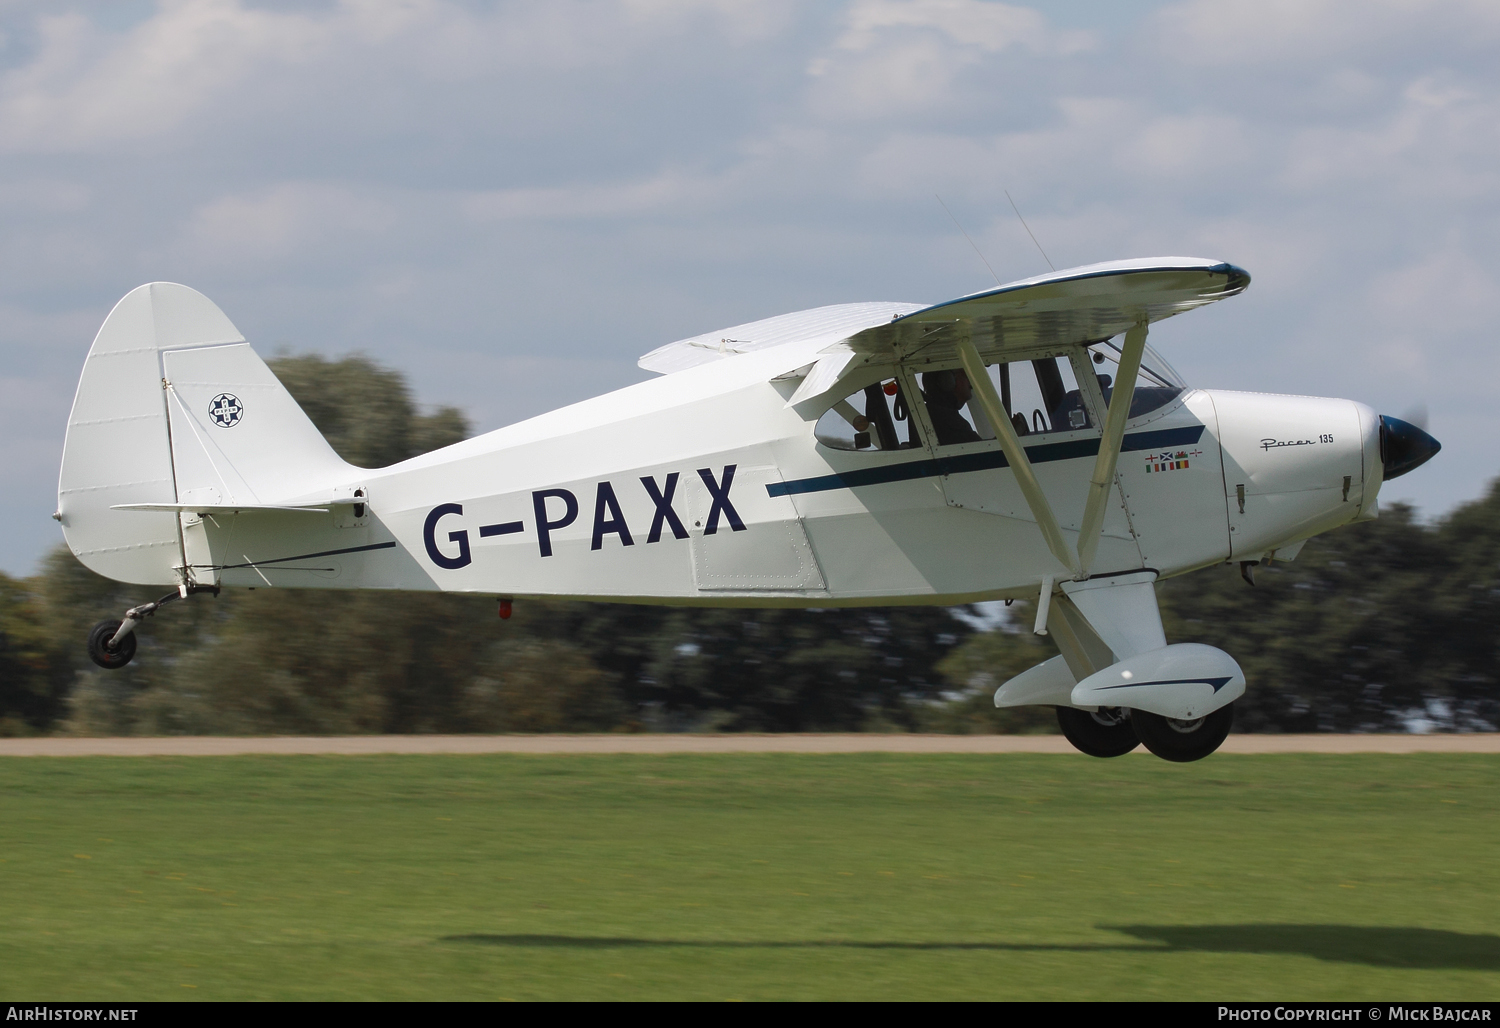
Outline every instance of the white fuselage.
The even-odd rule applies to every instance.
[[[361,517],[276,511],[202,520],[184,514],[189,549],[210,557],[222,585],[416,589],[696,604],[759,606],[960,602],[1034,594],[1043,577],[1060,575],[995,440],[887,451],[837,450],[817,442],[808,410],[785,405],[797,382],[774,380],[786,357],[772,350],[709,363],[555,411],[383,470],[359,472],[342,488],[363,487],[370,503]],[[1258,560],[1340,524],[1372,515],[1381,475],[1377,418],[1367,407],[1347,400],[1189,389],[1168,405],[1129,422],[1093,575],[1151,568],[1165,576],[1228,560]],[[1031,463],[1070,544],[1075,543],[1100,433],[1090,428],[1027,443]],[[900,372],[871,368],[869,381]]]

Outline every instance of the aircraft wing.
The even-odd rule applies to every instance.
[[[1111,262],[1075,268],[1023,280],[918,310],[852,334],[845,345],[857,355],[895,361],[918,355],[934,358],[956,357],[956,340],[967,337],[983,355],[994,357],[1011,350],[1103,340],[1125,332],[1141,321],[1153,322],[1242,292],[1250,282],[1249,274],[1231,264],[1198,258],[1164,257]]]
[[[832,388],[851,365],[894,362],[910,358],[957,359],[957,341],[967,337],[984,356],[994,359],[1006,351],[1102,340],[1121,334],[1143,320],[1153,322],[1242,292],[1251,281],[1248,272],[1224,262],[1188,257],[1163,257],[1100,263],[1037,276],[932,306],[892,302],[874,302],[826,306],[721,329],[664,345],[638,359],[641,368],[667,374],[723,358],[795,342],[826,343],[818,360],[791,372],[804,380],[786,404],[790,407]]]
[[[864,329],[889,323],[895,318],[923,310],[926,305],[894,302],[869,302],[827,306],[783,315],[717,330],[667,344],[639,358],[638,365],[646,370],[667,374],[737,354],[762,350],[788,343],[826,339],[830,344],[845,339]]]

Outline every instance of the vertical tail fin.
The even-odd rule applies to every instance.
[[[279,381],[225,315],[201,293],[173,283],[151,283],[127,293],[105,320],[85,361],[68,426],[59,485],[59,515],[69,547],[88,567],[112,579],[143,584],[175,584],[188,579],[184,516],[174,512],[111,509],[122,505],[202,503],[264,505],[289,502],[327,491],[356,472],[336,455]]]

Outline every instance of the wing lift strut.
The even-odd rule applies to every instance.
[[[1090,569],[1097,551],[1148,332],[1144,318],[1126,332],[1115,386],[1108,404],[1099,450],[1091,477],[1075,550],[1070,548],[973,341],[965,337],[956,342],[963,365],[1048,547],[1065,574],[1042,577],[1034,632],[1047,635],[1049,618],[1054,620],[1060,655],[1003,684],[996,692],[996,706],[1043,704],[1093,711],[1097,722],[1131,735],[1121,753],[1135,746],[1135,733],[1157,723],[1172,725],[1162,746],[1147,742],[1154,752],[1174,760],[1195,759],[1213,750],[1222,738],[1179,753],[1171,748],[1177,733],[1187,738],[1208,722],[1207,716],[1244,694],[1244,673],[1227,653],[1201,644],[1167,645],[1154,592],[1155,571],[1149,569],[1090,579]],[[1135,728],[1124,725],[1133,712],[1145,712],[1146,720]],[[1227,733],[1230,720],[1220,717],[1222,732]]]
[[[1126,424],[1147,336],[1147,324],[1143,319],[1126,333],[1116,383],[1108,407],[1100,448],[1091,477],[1075,554],[1068,546],[1061,529],[980,356],[971,339],[964,337],[958,340],[958,350],[970,382],[997,435],[1016,480],[1053,556],[1076,582],[1089,579],[1089,568],[1096,554],[1111,487],[1119,459]],[[1040,614],[1046,610],[1045,600],[1037,606]],[[1043,584],[1051,586],[1050,577]],[[1044,633],[1045,623],[1038,625]]]

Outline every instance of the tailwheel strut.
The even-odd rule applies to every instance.
[[[105,619],[95,624],[88,634],[87,648],[91,660],[100,667],[112,670],[124,667],[133,659],[137,646],[134,630],[142,620],[152,616],[166,603],[204,592],[217,596],[221,587],[184,584],[176,590],[155,601],[131,608],[125,612],[123,620]]]

